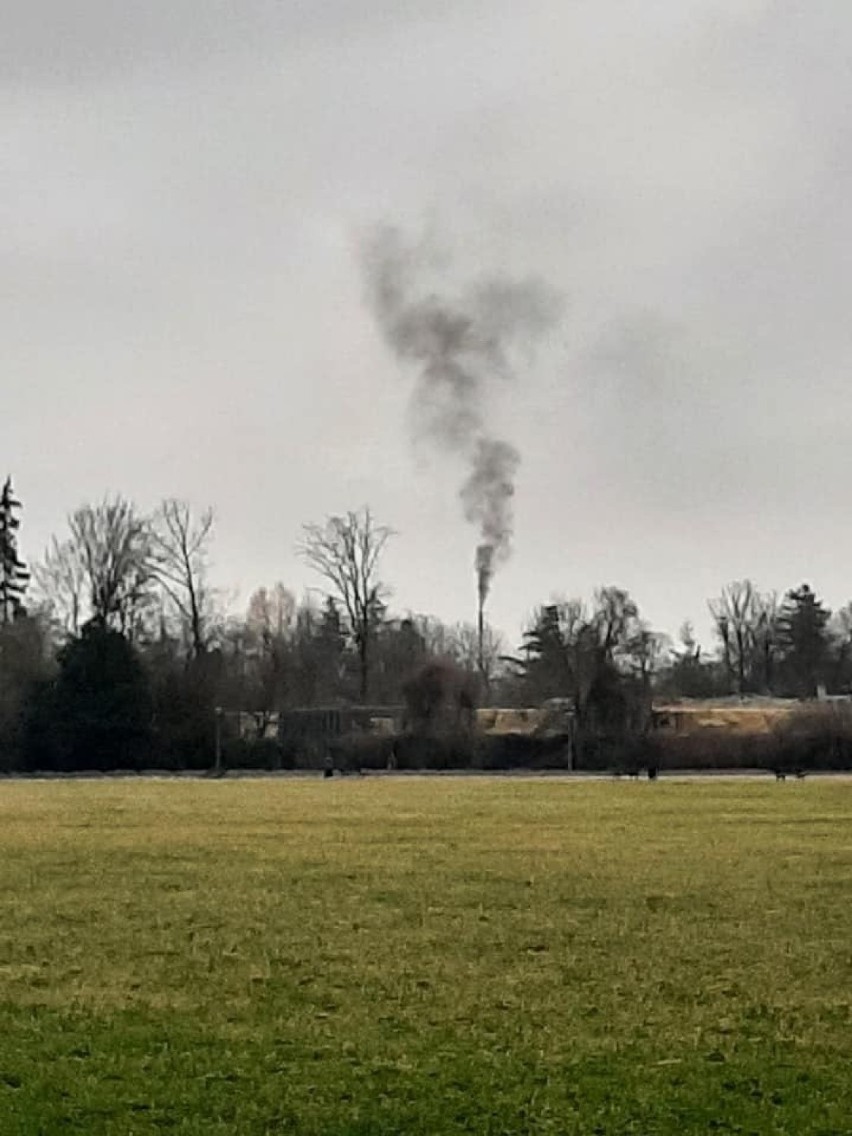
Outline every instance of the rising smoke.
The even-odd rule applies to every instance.
[[[476,550],[476,566],[480,607],[484,606],[496,565],[509,554],[512,531],[512,501],[515,477],[520,463],[520,455],[514,446],[505,441],[481,436],[476,442],[472,457],[472,469],[460,492],[466,519],[479,526],[481,541]]]
[[[465,518],[479,528],[476,563],[480,608],[484,605],[496,566],[510,554],[512,531],[512,500],[520,456],[513,445],[492,435],[487,422],[489,388],[495,381],[513,378],[512,352],[516,348],[531,345],[553,324],[560,308],[553,293],[539,281],[486,280],[453,297],[439,296],[424,287],[435,260],[433,248],[407,244],[396,230],[382,227],[365,243],[363,260],[370,304],[384,338],[398,358],[418,368],[413,407],[416,430],[444,449],[462,457],[470,468],[460,492]]]

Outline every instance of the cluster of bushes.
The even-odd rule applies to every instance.
[[[643,745],[645,764],[653,764],[662,769],[703,769],[714,770],[761,769],[777,771],[811,770],[838,771],[852,770],[852,705],[846,702],[804,703],[771,731],[764,733],[738,733],[724,729],[707,729],[686,735],[651,734]]]
[[[774,736],[774,768],[785,769],[840,771],[852,769],[852,707],[844,703],[804,705]]]
[[[289,751],[274,738],[253,738],[233,737],[226,739],[222,745],[220,758],[222,769],[276,771],[296,769],[296,755]]]
[[[329,748],[333,767],[344,772],[388,770],[413,771],[419,770],[444,771],[471,769],[497,772],[520,768],[533,769],[568,769],[571,764],[570,738],[566,736],[482,735],[467,731],[434,735],[408,732],[393,737],[362,735],[353,735],[335,740]]]
[[[703,769],[721,771],[727,770],[773,768],[777,746],[774,738],[769,735],[740,735],[728,730],[721,729],[700,734],[680,736],[650,735],[638,756],[647,758],[645,764],[654,763],[658,768],[674,770]]]

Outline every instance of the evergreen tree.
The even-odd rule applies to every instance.
[[[532,624],[524,633],[522,673],[524,680],[526,699],[537,703],[548,698],[569,696],[573,691],[573,671],[571,659],[574,626],[580,617],[579,611],[574,611],[575,605],[550,604],[537,609]]]
[[[298,706],[325,706],[336,705],[354,700],[356,679],[349,672],[353,659],[347,648],[347,635],[343,617],[333,598],[328,597],[321,611],[309,604],[302,605],[297,612],[292,644],[293,666],[291,704]]]
[[[24,612],[22,600],[29,582],[30,574],[24,562],[20,559],[17,546],[17,531],[21,525],[19,515],[22,503],[15,498],[10,477],[7,477],[0,495],[0,619],[3,625],[7,625]]]
[[[825,681],[829,649],[827,626],[831,614],[806,583],[787,593],[778,618],[778,638],[783,652],[784,668],[789,691],[801,697],[810,698],[816,695],[819,685]]]
[[[45,684],[32,707],[29,725],[29,765],[64,770],[141,768],[151,759],[151,694],[148,678],[135,650],[125,637],[95,619],[84,625],[80,636],[69,641],[57,654],[58,672],[54,681]]]
[[[315,634],[314,653],[318,668],[319,682],[318,696],[320,702],[339,702],[343,695],[354,695],[354,690],[348,692],[347,671],[352,660],[347,649],[347,639],[345,623],[339,607],[332,596],[327,596]]]

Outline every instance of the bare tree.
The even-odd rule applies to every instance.
[[[36,600],[46,614],[54,628],[58,628],[61,634],[75,637],[79,634],[86,608],[86,577],[81,559],[76,555],[73,543],[70,539],[59,541],[54,535],[41,562],[33,565],[33,574],[36,586]]]
[[[305,524],[299,550],[301,557],[329,584],[329,594],[339,601],[345,611],[358,656],[361,702],[367,702],[369,689],[370,648],[374,629],[387,591],[378,576],[380,558],[388,540],[393,534],[391,529],[375,522],[368,507],[358,512],[349,512],[344,516],[330,516],[323,525]]]
[[[637,605],[626,591],[613,585],[599,589],[595,594],[595,608],[592,618],[604,658],[612,661],[617,653],[623,652],[626,646],[641,630]]]
[[[840,690],[848,690],[850,686],[850,664],[852,664],[852,603],[847,602],[844,606],[838,609],[832,617],[828,629],[832,641],[836,672],[835,679],[836,686]]]
[[[124,634],[133,634],[142,610],[151,601],[154,570],[151,528],[148,519],[138,514],[133,504],[119,495],[94,506],[86,505],[78,509],[68,520],[74,552],[80,561],[87,586],[91,620],[115,627]]]
[[[775,618],[773,612],[775,601],[760,596],[751,580],[733,581],[723,589],[719,597],[708,604],[722,648],[723,659],[730,683],[739,695],[743,695],[751,684],[758,650],[765,654],[768,640],[758,646],[760,632],[769,630]]]
[[[836,639],[843,643],[852,644],[852,602],[847,602],[844,606],[838,609],[834,614],[831,620],[830,627]]]
[[[246,619],[248,629],[265,643],[287,637],[292,631],[296,614],[296,601],[292,592],[282,583],[278,582],[270,589],[263,587],[256,590],[250,597]]]
[[[188,636],[193,657],[200,658],[208,648],[211,594],[207,581],[209,545],[213,534],[214,514],[209,507],[196,516],[187,502],[174,499],[165,499],[155,515],[152,530],[152,548],[156,578],[176,610]]]
[[[631,636],[625,645],[625,658],[631,670],[640,681],[644,689],[650,690],[652,681],[659,669],[667,651],[670,650],[670,641],[665,634],[654,632],[645,621],[639,620]]]
[[[264,736],[276,712],[282,709],[290,692],[293,668],[293,638],[295,627],[296,605],[295,597],[281,582],[268,589],[262,586],[251,595],[246,616],[244,648],[247,671],[250,681],[248,690],[249,708],[253,711],[259,738]]]
[[[488,623],[484,623],[481,641],[478,627],[471,623],[460,622],[447,629],[448,640],[444,653],[459,665],[473,674],[478,674],[484,689],[482,693],[486,698],[490,697],[491,687],[496,677],[501,659],[505,653],[506,647],[503,636]]]
[[[452,655],[451,646],[453,642],[453,633],[452,628],[442,622],[439,618],[428,615],[411,615],[411,619],[418,634],[422,640],[425,655],[431,657],[448,657]]]
[[[685,662],[690,665],[698,665],[701,660],[701,647],[695,636],[694,627],[690,620],[685,620],[679,628],[678,635],[679,648],[672,648],[677,660]]]
[[[61,542],[54,538],[41,565],[36,570],[36,578],[47,607],[68,634],[77,635],[84,623],[91,620],[116,628],[124,634],[133,635],[153,597],[154,569],[151,528],[147,519],[139,514],[131,503],[119,496],[96,505],[83,505],[68,518],[69,536]]]

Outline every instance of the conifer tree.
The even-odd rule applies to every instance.
[[[30,573],[18,554],[17,539],[17,532],[20,526],[20,519],[18,515],[22,507],[20,501],[15,498],[12,486],[11,477],[7,477],[0,495],[0,622],[6,626],[23,613],[23,598],[30,579]]]

